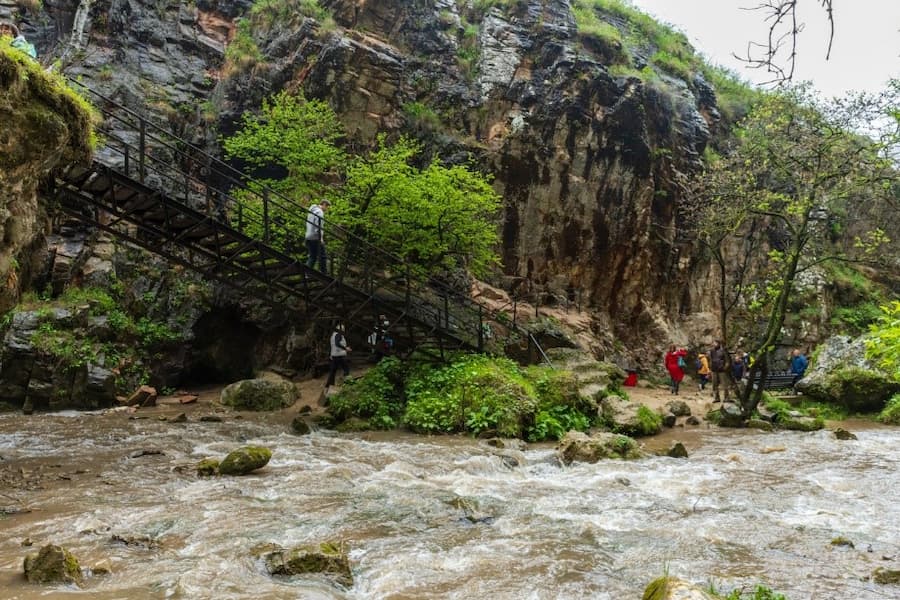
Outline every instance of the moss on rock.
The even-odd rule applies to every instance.
[[[321,573],[329,576],[339,583],[346,586],[352,586],[353,582],[347,551],[343,544],[326,542],[296,547],[288,550],[278,550],[265,556],[266,569],[271,575],[292,576],[311,573]]]
[[[221,462],[216,459],[208,458],[200,461],[197,466],[197,474],[201,476],[212,476],[217,474]]]
[[[267,448],[259,446],[247,446],[237,449],[228,454],[218,467],[220,475],[245,475],[266,465],[272,457],[272,451]]]
[[[627,459],[640,458],[644,456],[635,441],[628,436],[609,433],[600,433],[590,436],[581,432],[569,431],[557,446],[557,455],[562,464],[570,464],[576,461],[594,463],[600,460],[610,458]]]
[[[26,579],[31,583],[44,584],[63,583],[67,584],[80,582],[83,577],[78,560],[66,549],[57,545],[50,544],[45,546],[36,554],[28,555],[24,561],[24,570]]]
[[[267,411],[279,410],[291,406],[298,398],[296,386],[290,381],[271,378],[259,378],[235,382],[222,390],[220,398],[222,403],[240,410]]]

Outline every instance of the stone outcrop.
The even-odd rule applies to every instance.
[[[344,544],[324,543],[319,543],[295,547],[290,549],[280,549],[265,555],[264,559],[267,571],[272,575],[293,576],[314,573],[322,573],[344,586],[352,586],[353,580],[347,549]]]
[[[221,402],[236,409],[242,410],[265,411],[279,410],[293,405],[299,396],[296,386],[290,381],[273,375],[268,377],[238,381],[224,388],[221,393]]]
[[[648,584],[642,596],[642,600],[716,600],[717,596],[711,594],[701,587],[686,581],[673,577],[661,577]]]
[[[60,546],[51,544],[42,547],[38,553],[29,555],[24,559],[24,571],[26,579],[31,583],[40,584],[68,584],[81,582],[83,578],[78,560],[67,550]]]
[[[643,453],[639,449],[636,442],[628,436],[601,432],[590,436],[582,432],[570,431],[564,437],[557,446],[556,453],[561,463],[567,465],[573,462],[583,462],[594,463],[607,458],[629,459],[642,457]]]
[[[273,453],[268,448],[257,446],[246,446],[235,450],[229,453],[221,462],[218,466],[218,473],[222,475],[245,475],[263,467],[268,463]],[[203,465],[208,469],[211,463],[206,463]],[[198,465],[198,474],[201,468]]]
[[[658,434],[661,429],[663,420],[661,416],[642,404],[627,400],[615,395],[610,395],[602,400],[598,411],[598,415],[605,426],[615,432],[630,436],[645,436]]]
[[[39,244],[47,223],[46,211],[38,203],[38,185],[56,168],[71,163],[89,161],[92,151],[92,113],[88,105],[69,90],[58,76],[45,72],[38,63],[29,59],[19,52],[6,46],[0,48],[0,161],[0,237],[3,241],[0,252],[0,311],[6,311],[15,303],[22,281],[27,282],[37,267],[32,261],[34,247]]]
[[[815,362],[808,374],[795,385],[798,391],[816,400],[843,405],[851,411],[874,412],[881,410],[893,394],[900,392],[900,382],[878,369],[866,359],[865,337],[855,338],[844,336],[834,336],[826,341],[819,349]]]

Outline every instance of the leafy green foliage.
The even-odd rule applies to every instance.
[[[882,370],[891,375],[895,381],[900,381],[900,301],[896,300],[882,307],[882,313],[875,324],[871,326],[869,335],[866,341],[867,357],[875,362]]]
[[[586,430],[590,425],[590,416],[595,410],[592,404],[578,395],[576,382],[571,373],[539,367],[521,368],[510,360],[479,355],[460,355],[444,365],[425,362],[405,365],[394,358],[386,359],[359,379],[347,382],[341,392],[331,398],[329,410],[335,421],[345,422],[364,419],[367,427],[390,428],[400,424],[420,433],[478,433],[489,432],[508,437],[524,437],[531,441],[558,439],[571,429]]]
[[[261,183],[296,201],[319,197],[328,187],[326,180],[340,173],[346,162],[346,154],[337,146],[344,136],[343,128],[334,112],[325,102],[305,99],[301,94],[293,95],[283,91],[264,101],[259,114],[247,113],[243,115],[241,127],[234,135],[222,141],[228,158],[238,158],[257,168],[270,168],[273,164],[282,167],[286,173],[285,178],[257,180]]]
[[[264,60],[263,55],[253,37],[251,23],[246,19],[239,19],[234,35],[225,50],[225,62],[222,69],[223,76],[229,77],[249,70]]]
[[[880,422],[891,425],[900,425],[900,394],[895,394],[889,401],[877,418]]]
[[[476,274],[483,274],[500,260],[494,250],[498,240],[495,222],[501,199],[492,188],[487,178],[466,166],[445,166],[434,160],[421,170],[410,164],[421,149],[417,144],[403,137],[391,146],[381,137],[377,148],[367,156],[356,159],[347,170],[344,200],[332,207],[333,218],[350,229],[361,233],[374,244],[400,256],[427,273],[464,266]]]
[[[331,397],[329,401],[330,412],[337,420],[345,420],[354,417],[367,419],[372,427],[378,429],[391,429],[396,427],[404,407],[402,388],[404,374],[402,362],[393,357],[386,357],[362,377],[347,380],[339,393]]]
[[[469,431],[476,434],[490,429],[505,437],[521,437],[525,426],[525,417],[533,413],[537,406],[533,388],[513,362],[506,359],[493,359],[479,355],[464,356],[441,368],[415,371],[407,382],[406,392],[408,401],[403,422],[415,431],[426,433],[448,433]]]

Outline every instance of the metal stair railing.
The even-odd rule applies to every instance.
[[[423,334],[414,332],[416,325],[428,334],[420,342],[435,341],[442,351],[444,342],[483,352],[485,344],[485,326],[486,322],[503,323],[503,317],[438,279],[428,278],[423,287],[415,286],[410,269],[404,260],[380,248],[326,219],[325,228],[332,260],[330,277],[305,267],[304,261],[296,256],[290,235],[283,226],[291,216],[305,222],[308,207],[259,184],[236,169],[195,146],[171,134],[134,111],[83,85],[73,82],[99,106],[105,120],[100,130],[107,144],[97,152],[96,161],[110,171],[146,186],[150,190],[169,190],[173,210],[184,212],[185,207],[197,212],[195,227],[205,226],[218,233],[237,232],[242,243],[237,248],[217,249],[209,259],[220,266],[243,259],[261,261],[264,273],[266,265],[291,266],[322,286],[316,295],[306,294],[307,310],[314,309],[317,317],[328,311],[334,316],[364,327],[371,325],[378,314],[390,314],[393,328],[406,327],[408,336],[413,340]],[[354,305],[335,316],[333,307],[315,306],[316,300],[328,299],[328,290],[355,296]],[[548,363],[546,356],[531,334],[513,325],[507,331],[527,335]],[[248,279],[261,279],[253,269],[238,270]],[[203,252],[208,250],[181,241],[189,251]],[[275,230],[289,234],[285,240],[275,240]],[[288,290],[283,290],[282,303],[288,299]],[[299,231],[297,242],[301,241],[304,231]]]

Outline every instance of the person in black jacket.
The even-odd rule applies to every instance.
[[[708,352],[714,396],[714,402],[722,402],[719,391],[720,385],[724,385],[725,391],[725,399],[728,400],[728,373],[730,366],[727,352],[725,349],[721,340],[716,340],[714,347]]]

